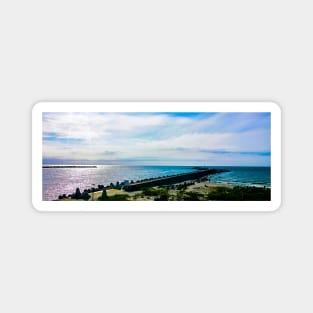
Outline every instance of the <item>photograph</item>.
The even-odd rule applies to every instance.
[[[271,112],[186,112],[42,112],[42,201],[73,201],[271,201]]]

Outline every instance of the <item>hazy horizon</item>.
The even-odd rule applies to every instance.
[[[213,165],[207,164],[209,165],[191,164],[170,164],[166,163],[162,164],[147,164],[131,163],[127,162],[123,163],[112,163],[92,162],[88,162],[88,160],[84,160],[81,162],[73,161],[72,163],[71,161],[57,160],[55,162],[48,160],[43,160],[42,166],[47,166],[99,166],[165,166],[170,166],[185,167],[183,166],[189,167],[193,166],[198,167],[271,167],[271,165],[229,165],[217,164]],[[62,163],[57,163],[61,161],[65,161]]]

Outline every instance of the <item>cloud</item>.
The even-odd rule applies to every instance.
[[[120,162],[142,160],[155,164],[176,162],[180,164],[198,164],[205,162],[250,163],[263,164],[270,164],[270,114],[256,113],[219,113],[209,114],[203,113],[195,114],[147,113],[43,113],[43,155],[44,159],[82,160]]]
[[[152,128],[161,126],[169,123],[167,116],[161,115],[151,115],[145,114],[139,115],[135,114],[133,115],[113,113],[109,113],[105,114],[101,113],[44,113],[43,118],[43,128],[44,136],[62,139],[78,139],[82,141],[88,141],[113,135],[117,136],[126,134],[130,135],[141,134]]]

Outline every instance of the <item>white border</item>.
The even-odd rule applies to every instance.
[[[32,112],[32,200],[34,208],[39,211],[78,212],[145,212],[149,211],[168,212],[189,212],[246,211],[274,211],[278,209],[281,203],[281,109],[276,103],[272,102],[194,102],[190,101],[186,102],[150,102],[146,101],[126,102],[40,102],[34,105]],[[128,201],[123,202],[77,201],[42,201],[42,113],[44,112],[271,112],[271,201],[199,201],[195,202],[185,201],[154,202]]]

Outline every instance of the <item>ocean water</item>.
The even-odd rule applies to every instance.
[[[271,187],[271,167],[213,167],[216,168],[223,168],[231,171],[210,176],[210,182],[222,183],[226,183],[231,185],[254,186],[262,186]]]
[[[137,180],[190,172],[193,171],[193,166],[130,166],[108,165],[97,165],[97,168],[43,168],[43,200],[56,200],[60,194],[72,194],[78,186],[82,190],[95,187],[100,184],[107,186],[111,183],[121,182],[125,180]],[[230,172],[213,175],[210,179],[212,182],[225,183],[236,185],[244,185],[265,186],[270,187],[270,167],[231,167],[215,166],[211,168],[219,168],[231,170]]]

